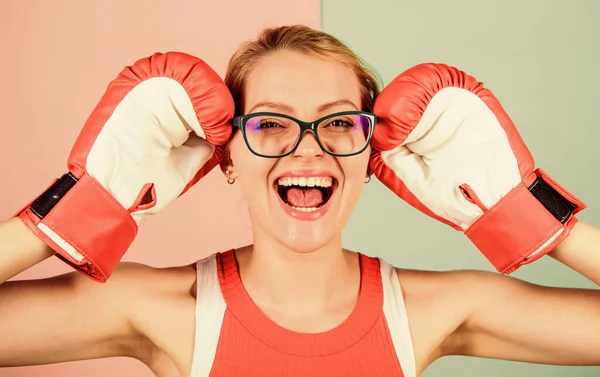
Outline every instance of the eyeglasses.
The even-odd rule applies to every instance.
[[[331,114],[311,122],[305,122],[284,114],[268,112],[260,112],[244,115],[233,119],[233,126],[238,127],[241,131],[247,146],[252,153],[260,157],[269,158],[280,158],[292,154],[299,145],[304,132],[309,130],[313,132],[318,143],[322,150],[331,155],[339,157],[353,156],[362,153],[370,143],[376,121],[375,114],[357,111],[347,111]]]

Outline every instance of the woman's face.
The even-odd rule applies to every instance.
[[[347,157],[333,157],[322,150],[312,132],[308,130],[303,136],[296,150],[290,155],[280,158],[264,158],[256,156],[248,149],[240,132],[236,133],[229,145],[232,175],[242,187],[248,203],[256,237],[266,237],[296,252],[310,252],[340,242],[342,229],[347,222],[363,188],[370,152],[370,147],[358,155]],[[355,73],[340,63],[290,51],[281,51],[267,56],[258,63],[246,81],[244,113],[273,112],[284,114],[308,122],[336,112],[362,110],[359,83]]]

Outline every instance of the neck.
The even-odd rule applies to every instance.
[[[347,301],[349,295],[357,294],[360,286],[360,272],[357,255],[341,248],[341,239],[335,240],[326,246],[311,252],[301,253],[289,249],[275,242],[263,242],[255,237],[255,244],[239,250],[237,254],[241,277],[247,290],[257,305],[274,308],[284,308],[288,311],[302,315],[320,312],[341,302]]]

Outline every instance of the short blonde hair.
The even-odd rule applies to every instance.
[[[338,39],[324,32],[302,25],[293,25],[264,29],[256,39],[245,43],[234,53],[229,62],[225,78],[225,82],[229,89],[236,104],[236,116],[241,115],[243,111],[245,85],[247,78],[258,61],[265,56],[271,53],[282,50],[289,50],[318,56],[327,59],[333,59],[344,64],[355,73],[361,86],[362,111],[372,111],[375,98],[380,90],[378,78],[362,59]]]

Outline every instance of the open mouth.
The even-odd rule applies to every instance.
[[[274,182],[274,187],[283,202],[295,210],[305,212],[313,212],[318,210],[329,202],[337,185],[336,179],[332,177],[281,177]]]

